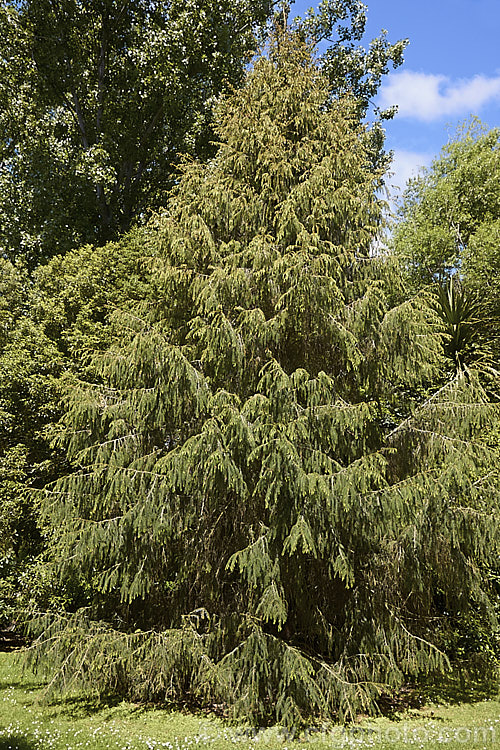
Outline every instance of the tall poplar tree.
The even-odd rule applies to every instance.
[[[101,244],[126,232],[147,210],[163,205],[173,181],[180,152],[205,157],[210,153],[211,117],[214,99],[230,85],[239,84],[273,8],[270,0],[213,1],[204,0],[0,0],[0,255],[11,258],[23,257],[31,267],[86,242]]]
[[[32,625],[43,630],[33,650],[34,658],[57,670],[62,684],[150,699],[229,703],[237,715],[256,721],[301,722],[306,716],[351,717],[359,710],[375,710],[380,693],[414,676],[447,666],[438,640],[452,612],[476,604],[488,611],[488,595],[478,569],[495,555],[494,477],[480,471],[486,448],[474,445],[474,433],[489,414],[479,386],[462,371],[414,409],[401,396],[435,375],[443,350],[437,322],[421,297],[394,305],[395,271],[389,260],[374,253],[373,244],[382,219],[377,191],[383,174],[375,169],[356,100],[344,95],[332,103],[329,86],[304,45],[281,34],[268,55],[257,62],[243,89],[221,103],[217,119],[218,154],[208,165],[187,162],[169,206],[146,229],[143,242],[159,286],[155,296],[131,314],[121,314],[122,341],[96,362],[96,384],[85,382],[70,394],[61,440],[78,469],[45,495],[45,511],[57,533],[53,542],[61,576],[81,576],[89,605],[72,613],[42,615]]]

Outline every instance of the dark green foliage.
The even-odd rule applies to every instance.
[[[12,258],[23,257],[32,267],[85,242],[102,243],[129,229],[132,221],[165,201],[180,153],[209,154],[210,122],[214,99],[230,84],[237,84],[257,44],[256,34],[263,29],[272,9],[269,0],[213,3],[209,0],[174,0],[155,2],[148,0],[2,0],[0,7],[0,255]]]
[[[117,304],[125,306],[145,297],[150,286],[147,268],[142,267],[139,259],[142,251],[140,241],[132,234],[119,245],[110,244],[98,249],[86,247],[53,260],[37,270],[31,280],[25,270],[1,260],[0,358],[0,618],[13,618],[16,602],[31,599],[40,603],[53,596],[50,586],[50,570],[37,557],[43,550],[51,530],[40,522],[37,499],[33,492],[70,470],[64,453],[51,447],[51,432],[64,410],[64,392],[85,373],[94,352],[107,348],[113,340],[113,328],[107,321],[108,315]]]
[[[37,522],[33,499],[28,490],[29,486],[41,486],[56,475],[51,470],[51,451],[42,432],[45,424],[61,414],[57,406],[56,380],[61,368],[61,359],[56,347],[45,337],[41,328],[28,318],[30,283],[24,270],[0,259],[0,623],[12,616],[12,608],[18,596],[18,576],[40,550],[41,536]]]
[[[405,417],[387,427],[386,407],[439,374],[442,363],[440,324],[424,294],[397,305],[390,302],[399,281],[394,263],[372,253],[372,243],[382,222],[377,190],[384,175],[373,167],[365,128],[359,124],[357,101],[343,96],[330,106],[330,88],[303,45],[284,36],[269,58],[258,61],[243,90],[222,103],[217,114],[218,155],[207,165],[187,162],[167,209],[143,230],[143,247],[156,281],[155,291],[136,310],[115,315],[116,341],[95,363],[95,375],[72,389],[59,441],[79,470],[61,480],[44,496],[44,512],[54,529],[55,560],[62,578],[77,573],[87,588],[90,605],[73,613],[33,617],[32,628],[42,632],[32,657],[49,668],[59,667],[60,685],[77,684],[97,693],[113,691],[140,699],[224,702],[254,722],[298,723],[308,715],[353,717],[357,711],[374,711],[379,693],[414,676],[446,669],[447,657],[436,643],[453,615],[475,603],[493,618],[481,566],[491,564],[498,550],[497,478],[489,470],[490,449],[475,438],[492,410],[473,371],[460,369],[421,405],[407,405]]]
[[[174,180],[180,154],[190,153],[205,158],[213,154],[211,124],[214,104],[220,93],[241,82],[244,68],[255,51],[274,8],[271,0],[244,0],[213,3],[209,0],[130,1],[104,0],[1,0],[0,11],[0,255],[11,259],[21,257],[32,267],[85,242],[102,243],[118,236],[164,203]],[[357,99],[358,115],[362,120],[389,67],[401,64],[405,41],[390,45],[384,35],[372,41],[367,51],[360,46],[366,23],[366,7],[358,0],[325,0],[299,24],[303,34],[317,42],[329,40],[322,62],[334,97],[349,90]],[[369,132],[374,159],[381,156],[384,134],[378,125]]]

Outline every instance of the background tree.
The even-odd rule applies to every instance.
[[[432,312],[419,298],[394,306],[395,265],[369,252],[382,220],[377,193],[384,173],[374,166],[355,98],[342,96],[332,104],[329,84],[303,45],[283,34],[267,59],[258,61],[244,88],[223,102],[217,114],[218,155],[209,164],[187,163],[166,210],[143,231],[143,252],[150,255],[159,288],[131,314],[117,315],[121,333],[106,354],[96,360],[95,378],[72,390],[60,440],[79,469],[45,494],[44,511],[56,533],[54,562],[62,578],[77,572],[89,595],[88,608],[34,618],[33,628],[42,632],[32,655],[59,669],[61,683],[136,697],[225,702],[251,721],[300,722],[306,715],[353,717],[358,710],[374,710],[380,693],[412,676],[444,668],[448,660],[437,644],[453,613],[477,605],[490,614],[488,588],[478,569],[494,557],[498,544],[495,478],[483,467],[489,450],[474,439],[491,410],[476,380],[458,373],[416,409],[388,425],[385,406],[396,392],[430,381],[441,364],[441,338],[432,326]]]
[[[326,48],[320,62],[323,72],[328,78],[333,98],[348,94],[355,98],[362,114],[366,115],[380,87],[383,76],[389,72],[390,66],[397,67],[403,63],[403,54],[408,42],[407,38],[390,45],[386,38],[387,33],[384,29],[380,36],[371,41],[367,51],[360,43],[364,38],[367,19],[367,6],[359,0],[322,0],[316,8],[310,8],[305,18],[297,21],[298,30],[322,48]],[[391,118],[395,113],[395,107],[379,113],[383,119]]]
[[[40,521],[37,496],[32,492],[71,470],[64,453],[51,445],[51,431],[64,412],[63,394],[68,385],[87,371],[90,357],[98,350],[107,348],[113,340],[113,327],[107,317],[117,304],[124,308],[147,296],[150,283],[148,269],[141,264],[142,246],[132,233],[119,245],[110,244],[96,249],[88,246],[55,258],[37,270],[31,279],[25,268],[0,259],[0,620],[3,624],[12,622],[20,604],[30,600],[45,604],[54,596],[63,596],[67,582],[56,592],[42,558],[38,560],[51,533]]]
[[[132,219],[163,203],[175,179],[173,172],[180,153],[209,154],[211,106],[215,98],[229,83],[237,84],[257,43],[256,31],[263,29],[273,6],[270,0],[213,3],[206,0],[151,2],[147,0],[94,0],[83,2],[79,0],[3,0],[0,9],[0,189],[2,208],[0,218],[0,253],[12,258],[22,254],[31,265],[84,242],[102,243],[129,229]]]
[[[488,130],[475,120],[460,129],[455,139],[449,142],[431,168],[409,183],[393,233],[394,249],[404,268],[411,294],[415,289],[438,282],[441,287],[437,294],[437,302],[448,339],[448,348],[456,364],[457,357],[472,365],[482,363],[489,368],[498,366],[500,351],[500,242],[500,129]],[[453,283],[448,281],[454,275]]]
[[[456,137],[443,148],[440,157],[435,160],[430,169],[422,171],[419,177],[411,180],[404,194],[398,220],[394,228],[394,245],[413,283],[419,285],[445,279],[452,273],[458,270],[468,285],[480,289],[489,296],[495,297],[500,266],[500,251],[495,252],[500,216],[500,130],[495,129],[488,131],[477,119],[459,129]]]
[[[12,608],[18,597],[19,572],[32,562],[41,547],[41,533],[37,524],[33,498],[29,490],[35,476],[53,479],[55,475],[48,468],[51,452],[43,436],[43,427],[59,413],[55,384],[56,376],[60,372],[61,358],[57,348],[43,335],[43,331],[28,317],[30,283],[25,269],[17,267],[2,259],[0,263],[0,621],[2,625],[12,616]]]

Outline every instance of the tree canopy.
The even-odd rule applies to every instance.
[[[404,268],[411,289],[438,282],[443,288],[440,293],[442,315],[447,319],[455,353],[460,339],[463,357],[477,359],[481,354],[492,364],[498,365],[500,314],[500,135],[499,129],[488,130],[477,119],[464,125],[444,148],[431,167],[410,183],[406,191],[398,220],[394,227],[394,248]]]
[[[390,259],[374,255],[371,247],[383,220],[378,192],[384,172],[375,166],[356,98],[345,94],[332,103],[330,84],[302,43],[284,33],[248,75],[245,86],[219,104],[216,124],[217,154],[208,164],[188,160],[166,208],[142,230],[143,255],[148,258],[157,287],[145,302],[114,317],[118,332],[113,343],[70,392],[60,437],[76,470],[46,491],[42,506],[54,532],[54,566],[61,576],[80,577],[87,607],[33,618],[33,629],[41,631],[33,657],[59,669],[59,676],[93,691],[113,691],[137,698],[224,702],[252,721],[299,722],[308,715],[351,717],[359,710],[375,711],[379,694],[413,676],[446,668],[442,639],[454,613],[478,606],[492,618],[487,581],[480,573],[497,555],[496,474],[488,463],[488,447],[475,439],[492,410],[474,373],[457,372],[423,401],[407,394],[432,381],[442,366],[441,324],[422,296],[394,304],[398,270]]]
[[[500,266],[500,255],[494,251],[500,216],[500,133],[498,129],[488,130],[477,120],[464,125],[442,150],[441,154],[428,170],[423,170],[419,177],[411,180],[405,193],[394,233],[395,248],[411,277],[418,283],[426,283],[447,278],[450,273],[457,271],[476,285],[480,278],[493,293],[498,286],[497,279]]]
[[[64,410],[62,384],[85,372],[91,352],[109,346],[115,332],[108,316],[117,304],[125,307],[152,293],[155,285],[147,268],[140,263],[141,247],[133,232],[118,244],[72,246],[118,234],[132,221],[143,224],[152,208],[163,203],[170,187],[178,180],[176,166],[182,150],[207,159],[213,152],[212,111],[220,91],[240,81],[247,61],[271,12],[271,4],[251,2],[213,8],[199,2],[180,4],[47,2],[1,3],[1,38],[0,116],[2,139],[0,162],[0,255],[13,261],[2,259],[0,365],[0,476],[3,481],[3,553],[0,580],[4,617],[11,617],[12,603],[26,597],[47,601],[33,581],[39,574],[34,568],[45,538],[32,491],[69,469],[63,452],[50,445],[52,427]],[[350,76],[359,119],[366,112],[384,69],[400,62],[401,45],[372,42],[380,53],[378,57],[356,45],[364,35],[365,7],[357,0],[327,0],[305,21],[297,20],[303,37],[334,46]],[[330,102],[343,91],[343,73],[329,71]],[[382,149],[373,129],[369,136],[375,160]],[[284,20],[285,7],[274,16],[277,28]],[[328,70],[331,51],[319,63]]]
[[[237,84],[257,43],[256,32],[264,27],[273,7],[270,0],[213,3],[203,0],[178,1],[118,0],[2,0],[0,11],[0,190],[2,206],[0,217],[0,253],[12,258],[23,255],[31,265],[86,242],[102,243],[129,229],[132,219],[150,208],[161,205],[174,181],[173,170],[180,153],[206,154],[209,149],[211,107],[214,99],[229,83]]]

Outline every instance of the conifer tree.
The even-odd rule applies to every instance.
[[[473,437],[490,410],[477,383],[462,370],[422,404],[409,405],[400,396],[434,376],[441,363],[442,347],[438,324],[421,296],[395,306],[396,271],[388,259],[373,253],[373,242],[382,221],[377,191],[383,175],[375,169],[355,101],[344,95],[332,103],[328,85],[304,45],[284,34],[249,75],[245,88],[223,101],[218,113],[218,154],[208,165],[186,162],[173,199],[144,232],[144,253],[149,255],[158,283],[156,295],[131,314],[121,314],[122,341],[96,362],[96,379],[71,393],[61,439],[77,469],[45,495],[45,510],[58,534],[53,542],[62,577],[77,572],[86,587],[88,606],[75,612],[40,615],[32,625],[42,630],[32,655],[59,672],[60,684],[148,699],[227,703],[237,715],[259,722],[298,723],[308,716],[351,718],[359,710],[375,711],[379,694],[413,676],[447,667],[438,637],[451,613],[475,603],[490,611],[480,568],[495,556],[495,478],[480,471],[486,448],[478,449]]]

